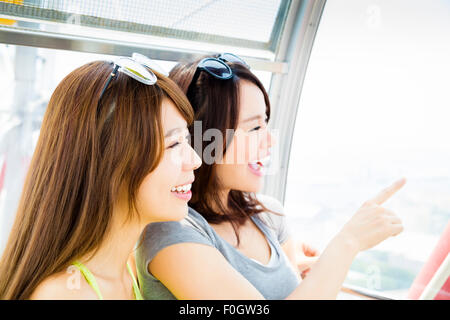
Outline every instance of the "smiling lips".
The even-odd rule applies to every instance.
[[[192,186],[192,183],[189,183],[182,185],[175,187],[173,187],[170,192],[178,198],[183,200],[188,201],[190,200],[192,196],[192,192],[190,190]]]
[[[192,183],[193,181],[189,182],[191,183],[186,183],[186,184],[171,188],[171,193],[176,196],[176,197],[185,201],[189,201],[192,197],[191,186],[192,188]],[[250,172],[259,177],[260,177],[264,176],[265,172],[265,166],[269,161],[269,157],[266,157],[266,158],[248,163],[248,167],[250,171]]]
[[[266,158],[248,163],[249,171],[259,177],[264,176],[265,172],[265,166],[268,162],[269,161],[269,157],[266,157]]]

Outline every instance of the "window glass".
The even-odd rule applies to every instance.
[[[450,218],[450,125],[450,96],[448,88],[450,69],[450,2],[443,0],[422,1],[416,0],[377,1],[372,0],[327,1],[320,24],[309,63],[298,111],[290,159],[285,202],[285,208],[296,236],[315,245],[322,250],[332,238],[365,201],[402,176],[407,178],[407,184],[383,206],[394,211],[403,220],[404,232],[357,256],[344,283],[377,291],[386,297],[405,298],[414,279],[429,256]]]

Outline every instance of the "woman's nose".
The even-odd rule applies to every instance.
[[[266,134],[262,140],[262,142],[261,147],[264,149],[270,149],[274,144],[274,138],[271,132],[270,133],[270,129],[266,129]]]
[[[195,170],[199,168],[201,166],[202,162],[201,158],[199,156],[191,146],[188,146],[187,155],[185,163],[185,170],[189,171],[190,170]]]

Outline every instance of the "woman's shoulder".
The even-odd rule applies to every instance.
[[[34,290],[30,297],[31,300],[83,300],[98,299],[95,293],[85,280],[84,282],[83,276],[75,266],[70,266],[63,271],[62,271],[49,276],[42,281]]]
[[[211,229],[211,227],[206,219],[198,212],[194,209],[190,207],[188,209],[188,215],[180,222],[186,225],[189,225],[198,229],[200,229],[206,231]]]
[[[156,222],[148,224],[145,228],[144,232],[145,238],[151,237],[149,238],[171,237],[180,236],[180,234],[185,234],[198,233],[207,237],[209,237],[209,229],[211,228],[205,218],[199,213],[193,209],[189,207],[188,213],[182,220],[174,221],[170,221]]]
[[[211,228],[206,220],[197,212],[193,209],[189,208],[189,211],[185,218],[179,221],[168,221],[151,223],[145,227],[142,239],[142,245],[139,245],[137,249],[137,259],[145,255],[146,260],[150,260],[160,251],[164,248],[176,244],[186,242],[195,242],[214,246],[215,240]]]

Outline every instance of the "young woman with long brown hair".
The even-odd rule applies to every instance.
[[[66,76],[56,88],[49,102],[43,122],[39,138],[24,186],[14,225],[0,263],[0,299],[142,299],[131,268],[127,262],[145,225],[151,222],[182,219],[187,213],[187,202],[190,196],[189,188],[194,179],[193,171],[202,163],[188,143],[188,126],[193,118],[192,108],[185,96],[173,81],[131,58],[122,57],[113,62],[97,61],[83,65]]]
[[[203,166],[197,171],[188,216],[181,222],[163,222],[147,225],[143,235],[143,244],[136,252],[137,270],[144,298],[158,299],[335,299],[355,255],[402,231],[401,221],[394,213],[380,206],[402,186],[406,180],[400,180],[363,205],[328,245],[302,281],[298,273],[294,240],[288,231],[281,203],[272,198],[255,194],[261,190],[264,174],[264,162],[274,142],[267,126],[270,115],[270,102],[265,89],[243,60],[233,54],[220,54],[175,66],[169,75],[187,95],[195,112],[195,125],[190,128],[192,136],[191,142],[203,158]],[[201,136],[211,129],[220,132],[223,139],[211,147],[210,139],[214,132]]]

